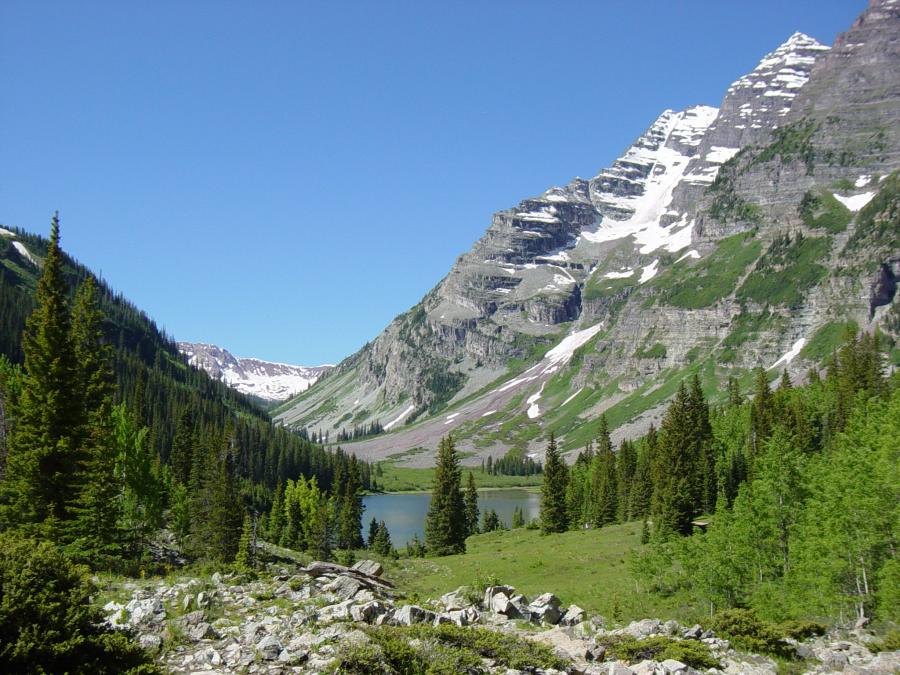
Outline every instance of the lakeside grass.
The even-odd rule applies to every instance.
[[[376,479],[379,491],[395,493],[406,492],[430,492],[433,485],[435,467],[422,468],[398,466],[395,462],[380,462],[382,475],[377,475]],[[462,483],[465,487],[468,471],[472,472],[477,488],[513,488],[536,487],[542,484],[543,478],[541,474],[530,476],[519,476],[493,475],[482,473],[479,467],[471,467],[462,466]]]
[[[592,614],[601,614],[610,621],[623,622],[650,617],[692,622],[702,617],[703,611],[685,595],[662,596],[648,592],[633,577],[628,565],[631,552],[640,548],[641,523],[634,522],[605,528],[544,535],[537,530],[519,529],[475,535],[467,539],[467,554],[424,559],[406,558],[387,562],[386,575],[414,600],[436,599],[459,586],[476,586],[491,578],[497,582],[511,585],[530,599],[544,592],[554,592],[565,605],[576,604]]]

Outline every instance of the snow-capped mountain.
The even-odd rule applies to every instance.
[[[328,365],[310,367],[271,362],[253,358],[245,358],[235,357],[227,350],[212,344],[179,342],[178,348],[188,359],[189,363],[206,371],[213,377],[241,392],[269,401],[282,401],[308,388],[334,366]]]
[[[799,373],[818,363],[805,345],[826,343],[840,321],[868,325],[890,312],[900,268],[895,245],[861,212],[890,174],[900,168],[900,47],[900,1],[872,0],[868,9],[831,48],[798,31],[727,88],[718,108],[700,104],[680,111],[666,110],[612,164],[589,179],[577,178],[494,214],[484,234],[419,303],[395,319],[384,332],[338,366],[333,374],[278,412],[279,422],[298,428],[337,428],[380,420],[389,434],[353,443],[354,452],[372,460],[414,448],[433,448],[439,437],[452,430],[459,446],[474,456],[498,455],[509,449],[540,450],[550,430],[571,451],[591,438],[591,421],[605,412],[619,433],[642,433],[683,378],[700,371],[710,382],[745,376],[758,364],[771,369],[789,366]],[[427,452],[414,459],[427,464]],[[876,203],[893,203],[885,194]]]

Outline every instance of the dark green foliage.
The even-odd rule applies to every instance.
[[[803,300],[805,291],[817,284],[827,273],[827,269],[818,262],[829,254],[832,244],[831,237],[808,238],[799,233],[792,237],[788,234],[776,238],[737,292],[737,298],[751,300],[761,304],[774,304],[792,307],[798,306]]]
[[[100,611],[91,605],[90,598],[95,591],[87,577],[85,568],[75,567],[52,545],[5,533],[0,535],[0,671],[11,673],[159,673],[148,655],[124,634],[105,628]]]
[[[552,431],[545,455],[544,468],[544,479],[542,487],[540,508],[541,528],[543,533],[562,532],[568,530],[568,516],[566,500],[568,477],[568,469],[559,454],[554,436]]]
[[[834,197],[831,193],[824,191],[817,193],[808,190],[804,195],[798,208],[799,214],[807,227],[826,230],[831,233],[837,233],[845,231],[853,217],[849,209]]]
[[[775,626],[764,621],[751,609],[730,609],[719,612],[713,616],[708,625],[718,636],[726,638],[738,649],[749,652],[785,655],[788,651],[788,645],[784,642]]]
[[[688,268],[681,265],[670,268],[651,282],[652,287],[659,289],[659,296],[662,301],[670,305],[690,309],[707,307],[730,294],[748,266],[760,255],[761,244],[753,238],[752,233],[741,233],[721,240],[716,250]]]
[[[656,359],[664,359],[667,353],[665,345],[658,342],[649,347],[642,346],[635,352],[634,356],[635,358]]]
[[[868,645],[870,650],[874,652],[891,651],[895,651],[900,650],[900,629],[893,629],[888,631],[882,639],[874,641]]]
[[[490,532],[505,529],[503,524],[495,510],[489,509],[484,512],[481,528],[481,532]]]
[[[827,357],[831,356],[844,341],[848,333],[856,334],[858,327],[855,321],[847,322],[830,322],[820,327],[813,336],[804,346],[800,353],[802,357],[818,364],[822,363]]]
[[[593,501],[590,522],[593,527],[601,527],[616,522],[618,510],[618,490],[616,456],[613,452],[609,432],[608,424],[605,415],[601,415],[596,443],[596,449],[591,463],[589,479],[591,482],[590,493]]]
[[[384,521],[380,521],[377,528],[372,546],[372,550],[382,556],[391,556],[394,552],[392,541],[387,527]]]
[[[433,397],[428,407],[428,412],[433,413],[442,408],[465,384],[466,376],[462,373],[450,371],[445,364],[427,369],[422,378],[423,387],[432,393]]]
[[[774,316],[767,308],[758,314],[755,314],[745,310],[734,319],[730,333],[722,342],[723,350],[721,360],[727,362],[734,361],[740,346],[747,342],[756,338],[760,332],[769,329],[776,320]]]
[[[465,503],[465,516],[467,535],[478,534],[479,511],[478,506],[478,495],[473,474],[470,470],[468,476],[466,490],[464,499]]]
[[[467,535],[467,526],[464,499],[461,491],[459,461],[452,438],[448,436],[440,441],[434,478],[434,485],[425,524],[425,540],[429,553],[433,555],[448,555],[465,551],[465,539]]]
[[[248,514],[245,514],[235,558],[235,566],[239,571],[246,572],[253,571],[256,567],[256,525]]]
[[[775,629],[778,633],[786,637],[798,640],[803,640],[817,636],[825,635],[828,627],[821,622],[809,620],[788,620],[777,625]]]
[[[720,668],[720,664],[713,656],[708,646],[700,642],[689,640],[679,640],[663,636],[656,636],[640,640],[626,635],[619,636],[607,635],[597,639],[598,643],[606,647],[608,655],[616,659],[625,661],[632,664],[647,660],[663,661],[669,659],[674,659],[696,669]]]

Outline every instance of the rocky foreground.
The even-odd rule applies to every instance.
[[[646,619],[622,627],[610,626],[601,616],[590,617],[577,606],[564,607],[551,592],[529,600],[509,586],[488,586],[482,594],[464,587],[421,605],[407,604],[391,582],[383,578],[380,563],[362,560],[350,568],[328,563],[315,563],[294,569],[281,566],[259,580],[233,574],[214,573],[210,578],[119,582],[106,590],[122,600],[108,602],[104,608],[110,625],[133,631],[143,646],[157,654],[158,662],[171,672],[204,675],[235,673],[280,673],[393,672],[350,669],[348,654],[379,655],[381,647],[373,639],[375,631],[407,626],[441,626],[480,627],[549,647],[561,669],[537,662],[510,669],[508,659],[487,657],[466,672],[514,674],[519,672],[627,675],[685,675],[698,672],[719,673],[775,674],[779,665],[768,657],[737,652],[727,641],[698,626],[686,628],[673,621]],[[847,632],[834,633],[803,642],[788,641],[809,673],[900,673],[900,651],[873,653],[869,648],[875,638],[862,628]],[[676,659],[628,661],[614,659],[606,645],[618,639],[644,639],[665,636],[677,642],[705,645],[720,667],[698,670]],[[444,648],[425,639],[409,638],[407,647],[427,660],[431,648],[436,657],[446,655]]]

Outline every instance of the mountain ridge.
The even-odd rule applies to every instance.
[[[797,31],[728,88],[718,110],[705,105],[664,113],[609,167],[590,180],[577,178],[495,214],[488,230],[419,304],[393,321],[377,338],[339,364],[326,380],[279,408],[276,418],[284,424],[322,430],[379,420],[391,434],[349,445],[359,455],[379,459],[417,448],[426,449],[402,460],[409,465],[426,465],[437,437],[452,430],[472,460],[511,451],[540,453],[541,439],[552,429],[570,451],[590,438],[589,421],[606,411],[617,434],[638,433],[655,420],[678,379],[700,370],[707,390],[730,374],[745,380],[754,365],[788,367],[796,374],[813,365],[834,322],[869,323],[871,291],[877,265],[883,265],[890,282],[900,267],[891,262],[890,246],[864,246],[845,258],[848,244],[863,231],[855,222],[898,162],[896,154],[882,151],[896,144],[895,127],[882,128],[878,143],[858,148],[851,161],[831,150],[816,153],[810,124],[828,125],[828,144],[849,142],[842,129],[865,128],[871,121],[866,102],[857,96],[856,111],[841,107],[841,88],[851,85],[839,74],[879,51],[879,74],[870,76],[886,86],[870,95],[887,104],[889,119],[899,118],[893,64],[900,65],[892,40],[900,21],[891,3],[875,0],[847,34],[864,27],[866,38],[839,37],[838,52]],[[554,346],[594,330],[581,348],[555,370],[539,367]],[[839,82],[813,107],[821,123],[793,111],[795,103],[807,110],[806,86],[822,91],[819,80]],[[840,44],[856,44],[848,58]],[[828,114],[836,105],[843,117]]]
[[[190,364],[203,369],[212,377],[221,381],[240,392],[270,402],[280,402],[306,389],[334,367],[331,363],[317,366],[304,366],[270,361],[253,357],[236,357],[228,350],[211,343],[189,342],[182,341],[177,343],[179,351],[186,356]]]

